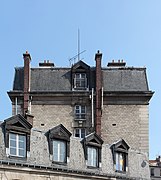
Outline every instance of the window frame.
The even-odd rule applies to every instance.
[[[53,139],[53,161],[55,163],[67,163],[67,142],[63,140],[57,139]],[[64,147],[63,146],[64,150],[64,151],[63,159],[65,160],[61,160],[61,154],[60,150],[61,152],[61,147],[59,146],[63,145]],[[57,144],[58,146],[57,150],[58,148],[58,152],[56,154],[54,151],[55,147],[54,149],[54,142],[55,142],[59,143]],[[55,159],[54,158],[55,158],[54,155],[57,154],[58,158],[57,160]]]
[[[81,143],[83,144],[84,154],[86,162],[87,168],[93,168],[97,169],[101,167],[101,157],[102,159],[101,154],[103,141],[100,136],[99,136],[94,132],[90,134],[83,139],[82,139]],[[92,148],[96,150],[96,166],[94,166],[88,163],[89,157],[88,152],[88,148]]]
[[[74,111],[75,115],[75,120],[86,120],[86,106],[84,105],[77,105],[79,104],[75,105],[75,110],[74,108],[75,113]],[[82,112],[83,110],[84,107],[84,112]],[[78,111],[80,112],[77,112]]]
[[[115,171],[121,173],[126,173],[128,170],[128,151],[129,147],[126,142],[122,139],[112,145],[111,148],[113,156],[113,160],[114,166]],[[121,170],[120,166],[121,168],[121,162],[119,162],[120,158],[120,156],[118,159],[117,156],[118,155],[122,155],[124,157],[122,158],[124,161],[123,167]]]
[[[116,154],[116,171],[119,172],[126,172],[126,153],[120,152],[115,152]]]
[[[70,153],[70,137],[72,134],[61,124],[57,125],[59,126],[54,127],[47,132],[46,131],[46,135],[48,140],[49,149],[50,159],[54,164],[66,165],[68,162],[69,157]],[[65,142],[66,144],[66,154],[65,152],[66,158],[65,156],[66,160],[63,162],[59,161],[55,161],[53,158],[54,152],[53,146],[53,142],[54,140],[61,141]]]
[[[98,147],[94,146],[88,146],[87,149],[87,167],[92,168],[98,168],[99,166],[99,151]],[[92,154],[89,154],[89,149],[91,152],[90,153]],[[95,151],[95,155],[94,153]],[[92,160],[92,164],[91,162]]]
[[[15,157],[26,158],[27,152],[27,141],[26,134],[21,134],[10,132],[9,135],[9,154],[12,158],[12,156]],[[25,138],[24,141],[24,148],[21,148],[19,144],[21,142],[19,138],[21,136]],[[15,135],[15,143],[16,143],[15,146],[12,146],[11,144],[11,140],[13,141],[14,139],[11,138],[11,135]],[[16,151],[16,153],[14,154],[11,153],[11,149],[15,149]],[[23,150],[24,151],[24,155],[20,155],[20,150]]]
[[[86,136],[86,129],[84,128],[75,128],[74,131],[74,137],[83,138]],[[82,133],[82,130],[84,130],[84,133]],[[78,130],[78,133],[75,132]],[[78,136],[75,135],[78,134]],[[81,135],[84,134],[84,136]]]
[[[82,90],[87,89],[87,75],[84,71],[83,73],[81,72],[76,72],[74,75],[74,89],[78,90]],[[83,76],[85,77],[82,77]]]

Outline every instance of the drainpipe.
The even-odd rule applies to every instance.
[[[92,112],[92,127],[94,127],[94,111],[93,104],[94,106],[93,101],[94,88],[92,88],[92,95],[91,100]]]
[[[17,115],[17,97],[15,97],[15,115]]]
[[[101,65],[102,53],[101,53],[98,51],[95,56],[96,66],[96,131],[97,135],[101,136],[101,120],[102,112],[101,105],[102,107],[101,100],[102,92],[101,94],[102,88],[102,74]]]

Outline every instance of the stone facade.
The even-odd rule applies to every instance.
[[[123,138],[129,145],[132,149],[139,150],[145,152],[149,152],[148,131],[148,121],[149,117],[148,112],[148,105],[104,105],[102,116],[102,136],[105,142],[110,144],[115,141],[116,141],[120,138]]]
[[[149,91],[146,77],[145,68],[127,68],[124,62],[111,63],[109,68],[101,68],[101,62],[102,53],[96,53],[96,67],[91,67],[80,60],[70,68],[63,68],[47,67],[52,63],[42,63],[40,68],[29,68],[29,62],[25,62],[24,68],[16,68],[13,90],[8,93],[12,103],[12,108],[13,116],[7,119],[1,124],[0,139],[0,169],[1,179],[40,179],[44,180],[51,179],[55,180],[94,179],[115,179],[150,179],[148,160],[148,154],[149,150],[148,143],[148,121],[149,117],[148,112],[148,104],[153,92]],[[9,135],[13,133],[24,136],[27,131],[26,140],[26,144],[27,148],[25,156],[22,158],[17,155],[13,156],[9,151],[11,147],[10,142]],[[61,154],[54,155],[54,142],[59,140],[66,145],[62,154],[66,156],[63,161],[54,161],[54,157]],[[82,130],[83,127],[86,131],[82,138],[76,137],[75,132],[76,129]],[[85,106],[86,110],[82,112],[81,107],[76,113],[76,105]],[[24,74],[28,68],[31,72],[27,74],[28,80],[23,87],[26,77]],[[80,114],[85,114],[85,118],[75,119],[77,113]],[[30,61],[30,55],[26,51],[24,61]],[[90,155],[92,160],[96,161],[95,165],[89,163]],[[60,148],[60,143],[57,148]]]

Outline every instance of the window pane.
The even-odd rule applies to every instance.
[[[126,168],[125,160],[126,162],[126,155],[123,153],[116,153],[116,170],[121,171],[126,171],[125,167]]]
[[[10,155],[18,156],[23,157],[27,156],[26,155],[26,136],[24,135],[22,135],[10,133],[9,136],[10,140],[9,147],[10,151]]]
[[[12,155],[16,155],[16,148],[10,148],[10,154]]]
[[[81,138],[84,138],[85,136],[85,129],[81,129]]]
[[[9,135],[10,139],[15,140],[16,140],[16,134],[10,133]]]
[[[97,159],[97,149],[92,147],[88,147],[88,153],[87,151],[88,155],[88,160],[87,165],[90,166],[97,167],[98,162],[97,164],[98,160]]]
[[[23,149],[19,149],[19,156],[24,157],[25,157],[25,150]]]
[[[23,142],[19,142],[19,148],[25,149],[25,143]]]
[[[62,162],[66,162],[66,143],[63,141],[54,140],[53,143],[53,160],[55,161]]]
[[[12,147],[16,147],[16,141],[14,140],[10,140],[10,146]]]
[[[26,136],[22,135],[19,135],[19,141],[21,141],[25,142],[26,140]]]

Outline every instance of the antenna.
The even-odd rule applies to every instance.
[[[78,51],[77,55],[76,55],[71,58],[69,58],[70,67],[71,65],[72,67],[72,63],[73,61],[75,65],[75,61],[77,58],[79,62],[80,58],[80,55],[86,51],[86,50],[80,52],[80,31],[78,27]]]
[[[80,59],[80,32],[78,27],[78,62]]]

